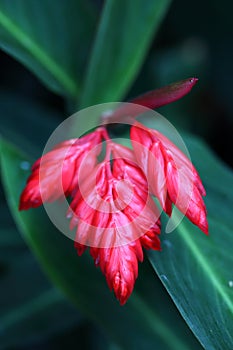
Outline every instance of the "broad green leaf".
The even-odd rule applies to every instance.
[[[0,47],[25,65],[37,75],[51,90],[69,97],[77,98],[79,93],[83,67],[86,60],[87,51],[89,47],[94,29],[95,17],[89,1],[80,1],[72,0],[55,2],[47,0],[36,1],[32,0],[16,0],[13,2],[6,0],[0,0]]]
[[[28,173],[20,167],[20,163],[27,158],[12,146],[2,141],[2,173],[8,201],[15,219],[26,241],[37,257],[46,272],[53,282],[63,290],[83,314],[99,325],[112,340],[123,349],[143,349],[148,350],[158,348],[162,350],[176,350],[201,349],[181,318],[176,311],[167,294],[159,281],[155,279],[153,271],[146,261],[140,266],[139,276],[134,293],[124,307],[120,306],[108,289],[103,276],[94,266],[93,262],[87,253],[81,257],[77,257],[72,241],[60,234],[49,221],[42,208],[31,210],[27,212],[18,212],[18,199]]]
[[[204,182],[207,192],[206,202],[210,227],[210,235],[206,236],[185,219],[174,232],[169,234],[162,234],[162,246],[163,250],[160,255],[150,252],[148,254],[150,261],[183,317],[204,348],[210,350],[228,350],[233,348],[233,256],[232,252],[233,242],[233,218],[232,214],[233,200],[233,173],[217,159],[200,140],[188,138],[187,145],[194,163],[197,167]]]
[[[151,42],[163,18],[170,3],[170,0],[158,0],[154,1],[134,0],[123,1],[107,0],[103,10],[87,72],[81,103],[82,106],[106,102],[119,101],[127,91],[130,85],[135,78],[142,64]]]

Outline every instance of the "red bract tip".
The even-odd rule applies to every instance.
[[[129,101],[129,104],[124,104],[113,112],[111,115],[102,118],[103,123],[108,123],[121,122],[125,121],[126,117],[136,117],[145,111],[144,107],[152,109],[155,109],[163,106],[169,104],[178,100],[190,92],[193,87],[197,82],[199,78],[189,78],[184,80],[183,80],[158,89],[152,90]]]
[[[149,92],[138,97],[132,100],[131,102],[139,105],[153,109],[155,109],[163,106],[170,103],[174,102],[178,100],[190,92],[194,85],[197,83],[198,79],[196,78],[189,78],[169,85]]]

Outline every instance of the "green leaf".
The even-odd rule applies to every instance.
[[[173,233],[162,235],[162,246],[163,250],[160,255],[149,251],[148,256],[155,270],[187,323],[206,350],[228,350],[233,348],[233,256],[232,252],[233,240],[233,218],[232,214],[233,200],[233,173],[217,159],[199,139],[187,138],[187,145],[194,163],[197,167],[204,182],[207,193],[206,201],[210,228],[210,235],[206,236],[187,220],[183,221]]]
[[[117,1],[111,0],[107,0],[103,10],[87,73],[84,88],[83,95],[81,99],[81,105],[86,106],[99,103],[120,101],[123,96],[127,91],[130,85],[135,78],[142,64],[151,42],[167,10],[170,0],[145,1],[143,0],[130,0],[126,1],[122,0]]]
[[[94,29],[95,17],[88,1],[78,1],[74,0],[53,2],[48,0],[34,1],[15,0],[13,4],[7,0],[0,0],[0,47],[25,65],[31,70],[52,90],[56,92],[76,99],[79,93],[83,67],[86,60],[87,51],[91,41],[92,34]]]
[[[175,310],[160,282],[154,278],[152,269],[146,261],[140,266],[139,278],[134,292],[125,306],[121,307],[110,292],[100,271],[95,268],[92,259],[86,254],[81,257],[77,257],[72,241],[60,234],[50,222],[44,213],[43,208],[34,209],[27,212],[19,212],[17,208],[19,195],[24,185],[28,173],[20,167],[20,163],[27,158],[12,146],[2,141],[2,176],[9,204],[15,219],[27,243],[36,255],[42,266],[53,282],[62,289],[80,310],[84,314],[97,324],[101,326],[105,333],[118,345],[125,349],[153,349],[157,347],[162,350],[178,350],[199,349],[199,345],[192,336],[182,319]]]

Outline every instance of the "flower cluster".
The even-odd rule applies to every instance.
[[[19,209],[22,210],[37,207],[43,203],[57,200],[63,196],[70,197],[71,201],[67,216],[70,220],[70,229],[76,229],[75,247],[78,254],[82,255],[86,248],[90,246],[90,253],[94,260],[95,265],[99,266],[106,278],[108,285],[122,305],[126,302],[133,290],[138,273],[138,261],[143,261],[143,248],[147,249],[160,250],[160,214],[153,197],[158,199],[164,211],[170,216],[174,205],[207,235],[208,231],[205,206],[202,197],[205,193],[200,177],[190,161],[174,144],[158,131],[150,129],[136,121],[131,127],[130,136],[132,149],[112,141],[108,134],[107,127],[99,127],[94,131],[78,139],[73,139],[63,142],[37,160],[32,168],[32,172],[21,195]],[[167,104],[168,94],[172,101],[182,96],[184,87],[184,83],[180,86],[178,95],[174,97],[174,90],[176,94],[178,89],[167,89],[165,98],[163,90],[152,96],[155,105],[151,103],[150,95],[139,100],[141,105],[149,103],[150,107],[156,105],[159,95]],[[99,160],[102,153],[105,157]],[[63,186],[58,186],[59,181]]]

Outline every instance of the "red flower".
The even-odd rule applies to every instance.
[[[206,217],[206,210],[204,202],[202,198],[206,194],[199,175],[190,161],[175,145],[162,134],[156,130],[149,129],[137,122],[131,129],[130,135],[137,161],[143,170],[149,182],[151,191],[159,200],[165,212],[170,215],[172,210],[172,202],[185,215],[206,234],[208,233],[208,225]]]
[[[133,290],[138,273],[138,261],[143,261],[143,252],[142,248],[160,250],[160,242],[159,238],[160,228],[159,212],[151,196],[157,197],[166,213],[171,214],[172,208],[172,203],[194,223],[207,233],[208,229],[205,206],[202,197],[205,192],[198,174],[192,164],[182,152],[162,134],[155,130],[149,129],[136,122],[131,128],[131,138],[133,150],[115,143],[109,138],[106,127],[98,128],[93,132],[79,139],[74,139],[63,142],[37,160],[32,168],[32,173],[20,198],[19,210],[37,207],[45,202],[52,202],[64,196],[71,196],[71,202],[67,217],[71,219],[70,224],[71,229],[76,228],[75,248],[80,256],[90,245],[90,253],[94,260],[96,266],[99,266],[106,278],[109,288],[114,290],[115,295],[122,305],[126,302]],[[198,79],[192,78],[146,94],[132,101],[143,106],[154,108],[176,100],[188,92]],[[126,108],[120,108],[109,117],[111,122],[121,120],[122,116],[127,115],[135,116],[141,110],[129,103]],[[104,160],[100,162],[98,157],[103,149],[102,144],[104,140],[106,144],[106,151]]]
[[[75,246],[80,256],[89,245],[90,252],[95,261],[95,265],[100,267],[105,276],[110,289],[113,289],[118,300],[123,305],[132,292],[138,272],[138,261],[143,261],[143,253],[142,248],[160,250],[160,242],[158,236],[160,229],[159,213],[154,202],[148,193],[147,181],[142,171],[138,166],[133,152],[128,148],[112,142],[109,138],[105,128],[99,128],[94,132],[79,139],[74,139],[64,142],[35,162],[32,168],[32,173],[20,198],[20,210],[38,206],[45,202],[51,202],[59,198],[64,192],[66,196],[70,195],[72,199],[67,217],[71,219],[70,229],[77,227]],[[104,161],[97,163],[97,157],[101,150],[100,141],[106,139],[106,156]],[[58,185],[62,176],[62,186]]]

